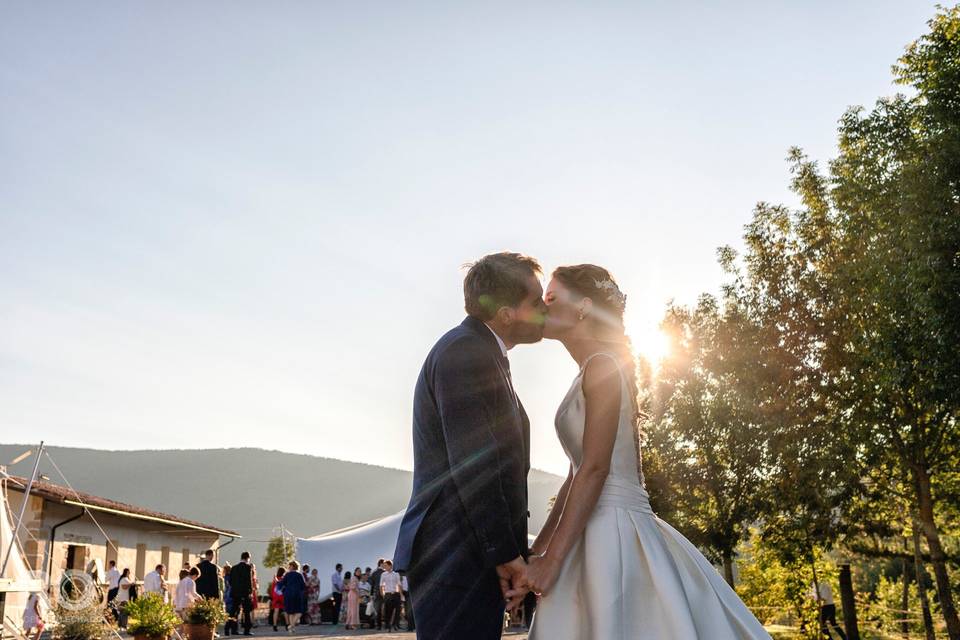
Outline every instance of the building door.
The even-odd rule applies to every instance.
[[[86,547],[82,545],[68,545],[67,550],[67,554],[66,569],[75,570],[84,570],[86,558]]]

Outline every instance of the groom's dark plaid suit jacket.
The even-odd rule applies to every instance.
[[[527,474],[529,470],[529,420],[512,387],[508,364],[491,330],[479,319],[469,317],[442,337],[427,356],[416,385],[413,414],[414,472],[412,496],[400,528],[394,560],[396,568],[407,571],[421,581],[473,584],[486,572],[519,556],[527,557]]]

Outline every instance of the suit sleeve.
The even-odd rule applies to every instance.
[[[496,435],[497,395],[501,375],[487,345],[473,345],[465,340],[450,346],[438,360],[436,367],[435,390],[443,430],[450,473],[469,523],[481,545],[485,567],[490,567],[505,563],[521,555],[512,531],[510,512],[504,496],[502,470],[499,458],[500,443]]]

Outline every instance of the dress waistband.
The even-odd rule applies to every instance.
[[[654,516],[647,491],[635,481],[608,476],[602,489],[597,505],[620,508],[642,512]]]

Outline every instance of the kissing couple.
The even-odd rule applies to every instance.
[[[414,479],[411,499],[401,524],[394,559],[396,568],[407,572],[418,637],[425,640],[487,640],[501,637],[505,609],[515,610],[531,591],[539,598],[529,640],[647,639],[652,640],[750,640],[771,637],[709,562],[684,536],[653,514],[644,485],[640,453],[638,395],[633,352],[622,322],[627,298],[606,269],[588,264],[556,268],[544,293],[539,264],[531,257],[505,252],[485,256],[470,266],[463,285],[467,319],[441,337],[427,356],[416,384],[413,406]],[[527,540],[530,423],[511,380],[508,352],[515,345],[539,342],[543,338],[560,341],[580,368],[556,414],[555,429],[571,466],[547,520],[531,548]]]

